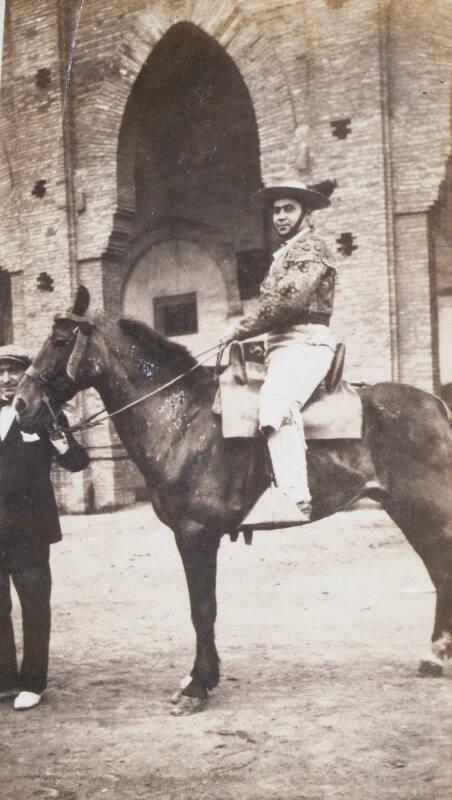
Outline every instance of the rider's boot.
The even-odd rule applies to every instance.
[[[306,523],[311,520],[312,507],[307,475],[306,448],[303,432],[294,424],[283,424],[279,430],[275,430],[268,425],[262,431],[265,437],[270,455],[276,484],[294,503]]]
[[[297,501],[296,505],[299,511],[302,515],[305,518],[306,522],[310,522],[312,515],[312,502],[304,500],[305,501]]]
[[[251,530],[280,529],[305,524],[311,522],[311,505],[308,485],[304,438],[294,426],[284,425],[278,432],[269,426],[262,427],[262,433],[266,440],[270,457],[274,480],[239,526],[239,530],[247,531]]]

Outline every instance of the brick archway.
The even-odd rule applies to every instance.
[[[284,73],[272,44],[262,35],[256,25],[232,4],[228,8],[221,4],[222,14],[216,14],[214,7],[208,20],[199,19],[195,9],[190,19],[187,14],[179,20],[173,17],[165,19],[165,23],[157,28],[160,36],[156,38],[156,24],[153,17],[152,34],[155,38],[151,49],[143,52],[143,42],[135,39],[127,44],[129,50],[142,57],[139,72],[128,74],[130,90],[118,131],[118,152],[117,165],[118,207],[128,211],[134,210],[134,201],[128,156],[133,145],[130,135],[130,121],[127,126],[129,130],[127,141],[121,137],[125,119],[136,113],[132,90],[155,47],[176,25],[192,24],[215,40],[225,51],[237,67],[248,90],[254,110],[259,135],[262,176],[264,183],[287,175],[288,164],[296,164],[296,145],[294,137],[296,125],[290,91]],[[143,37],[151,33],[149,29],[143,32]],[[206,8],[200,3],[204,13]],[[129,81],[133,74],[135,80]]]
[[[122,21],[120,40],[112,38],[114,65],[105,70],[92,93],[85,97],[77,140],[84,153],[84,165],[76,176],[76,184],[82,189],[96,184],[96,166],[99,162],[98,146],[102,141],[102,195],[95,203],[96,222],[89,220],[89,215],[81,221],[80,256],[84,260],[104,253],[115,258],[122,256],[129,229],[129,215],[135,212],[131,182],[117,165],[127,163],[132,142],[121,142],[120,134],[124,116],[128,111],[131,92],[146,61],[159,41],[177,23],[191,23],[213,38],[227,53],[238,69],[248,89],[256,117],[260,143],[261,173],[264,182],[283,177],[296,162],[295,121],[292,98],[277,51],[256,23],[233,3],[216,0],[208,4],[199,0],[192,3],[176,3],[155,5],[129,14]],[[79,32],[80,63],[74,55],[74,78],[83,68],[83,48],[88,46],[94,11],[88,10]],[[89,121],[89,128],[83,129],[84,118]]]
[[[129,239],[124,241],[128,264],[134,263],[137,253],[149,239],[184,240],[186,229],[203,250],[212,254],[227,288],[230,312],[239,305],[236,263],[238,254],[261,251],[263,247],[262,215],[251,203],[251,192],[261,185],[259,136],[253,105],[247,88],[234,62],[216,40],[191,23],[182,22],[172,26],[153,49],[140,72],[129,97],[120,132],[118,154],[118,210],[116,221],[120,223],[122,234],[129,231]],[[147,294],[153,295],[154,276],[151,270],[147,279]],[[172,277],[178,282],[177,269]],[[115,236],[113,231],[113,246],[117,247]]]
[[[155,46],[172,27],[179,24],[190,23],[213,38],[226,52],[234,62],[248,89],[256,116],[261,146],[261,168],[264,181],[281,177],[287,172],[287,164],[295,163],[295,145],[293,136],[296,124],[290,90],[277,52],[272,43],[252,20],[232,2],[226,3],[216,0],[208,5],[201,0],[191,4],[191,14],[186,3],[172,4],[173,9],[154,9],[140,16],[141,29],[125,34],[123,50],[134,54],[133,63],[124,64],[130,91],[144,64]],[[126,104],[122,110],[126,113]]]

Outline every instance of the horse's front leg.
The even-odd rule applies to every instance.
[[[219,683],[219,659],[215,644],[214,628],[216,617],[216,584],[217,554],[221,537],[205,530],[196,525],[186,524],[176,535],[176,542],[183,562],[189,593],[192,620],[196,634],[196,656],[189,680],[184,687],[175,697],[176,703],[171,713],[177,716],[188,715],[200,710],[207,704],[208,692]]]

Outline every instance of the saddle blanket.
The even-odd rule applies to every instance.
[[[302,410],[294,408],[294,413],[301,413],[306,440],[325,439],[360,439],[362,430],[362,403],[357,389],[351,384],[342,380],[333,394],[328,394],[322,386],[318,387],[311,399]],[[250,438],[258,435],[259,394],[263,378],[262,368],[258,365],[248,366],[248,382],[244,385],[237,384],[229,366],[220,377],[219,389],[212,410],[222,416],[222,430],[224,438]]]

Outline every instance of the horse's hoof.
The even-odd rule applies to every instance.
[[[178,703],[182,697],[183,691],[192,681],[192,675],[186,675],[181,678],[179,684],[180,688],[171,695],[170,702],[174,705]]]
[[[432,643],[432,652],[435,658],[442,662],[443,659],[452,657],[452,635],[448,632],[444,632],[441,637]]]
[[[443,664],[441,659],[432,654],[428,656],[423,658],[422,658],[419,664],[418,670],[418,674],[423,677],[431,676],[432,677],[438,677],[442,675],[443,671]]]
[[[176,691],[171,695],[170,702],[174,705],[178,704],[183,695],[181,689],[180,689]]]
[[[188,716],[199,712],[203,710],[207,703],[207,698],[192,697],[185,695],[181,695],[181,696],[177,703],[170,713],[174,716]]]

